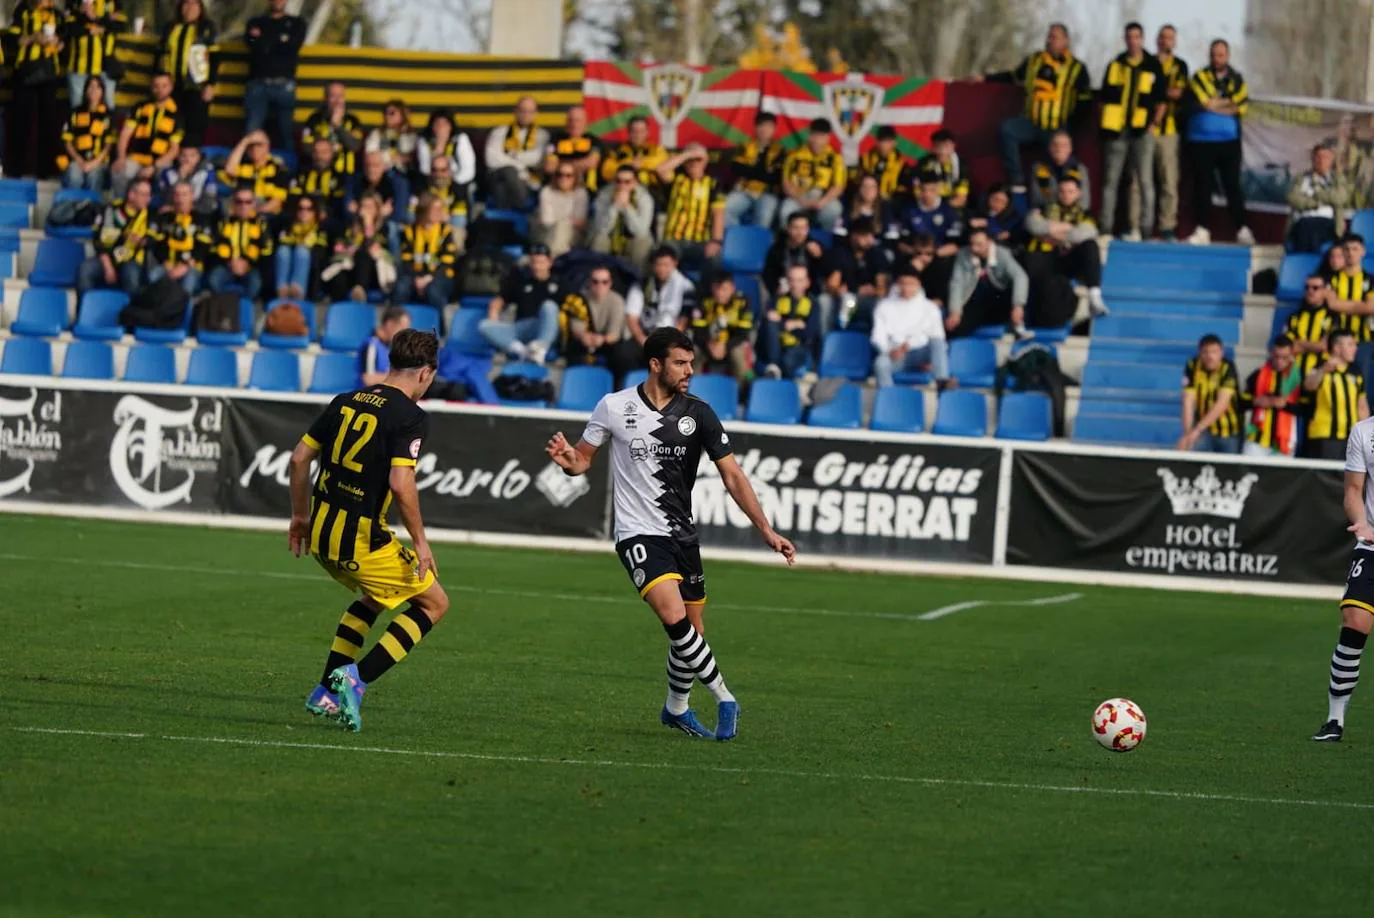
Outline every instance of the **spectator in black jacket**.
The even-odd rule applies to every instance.
[[[787,291],[786,273],[791,265],[802,265],[808,269],[808,275],[814,279],[822,276],[825,254],[821,245],[808,237],[811,227],[808,215],[801,211],[792,213],[787,222],[785,233],[776,240],[766,255],[763,273],[763,278],[767,295],[772,297]]]
[[[283,149],[293,146],[293,122],[296,94],[296,74],[300,50],[305,40],[306,26],[302,18],[287,14],[287,0],[269,0],[269,14],[249,19],[243,39],[248,46],[249,77],[244,94],[245,134],[265,129],[270,112],[275,118],[277,129],[277,145]]]
[[[763,111],[756,116],[754,139],[735,151],[730,164],[736,183],[726,198],[725,217],[727,226],[747,223],[771,229],[779,206],[777,187],[785,151],[776,138],[776,115]]]

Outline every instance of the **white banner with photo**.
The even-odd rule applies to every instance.
[[[1312,148],[1321,143],[1328,143],[1336,150],[1337,169],[1350,181],[1353,193],[1351,210],[1374,206],[1374,105],[1339,100],[1292,97],[1252,97],[1243,129],[1243,151],[1242,184],[1249,209],[1274,213],[1287,213],[1286,196],[1292,180],[1310,168]]]

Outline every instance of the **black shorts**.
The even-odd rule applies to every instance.
[[[616,553],[642,598],[652,587],[665,580],[678,580],[680,594],[685,604],[704,604],[706,599],[704,573],[698,544],[682,542],[669,536],[641,535],[628,538],[616,543]]]
[[[1344,595],[1341,601],[1341,606],[1353,606],[1374,613],[1374,551],[1358,548],[1353,551]]]

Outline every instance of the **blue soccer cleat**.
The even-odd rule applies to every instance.
[[[339,708],[338,717],[341,724],[353,732],[360,732],[362,728],[361,706],[367,685],[359,678],[356,664],[350,664],[334,669],[329,678],[330,687],[337,695]]]
[[[698,721],[694,711],[690,709],[681,714],[675,715],[670,713],[665,706],[661,712],[660,719],[662,724],[693,737],[710,739],[714,737],[713,733]]]
[[[733,739],[737,733],[737,723],[740,709],[737,701],[721,701],[718,706],[718,719],[716,731],[713,737],[718,741],[727,741]]]
[[[338,717],[340,708],[337,696],[322,685],[317,685],[307,700],[305,706],[306,710],[316,716],[321,716],[332,719]]]

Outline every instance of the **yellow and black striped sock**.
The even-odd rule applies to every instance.
[[[358,664],[358,674],[362,682],[370,684],[402,660],[431,630],[432,623],[426,614],[414,605],[397,614],[376,644]]]
[[[360,600],[353,603],[343,614],[325,664],[321,684],[327,687],[330,674],[337,668],[356,661],[360,655],[368,633],[379,614]]]

